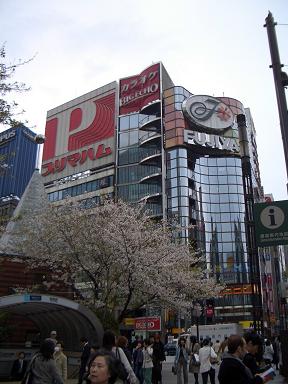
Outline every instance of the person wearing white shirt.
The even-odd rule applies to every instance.
[[[152,345],[149,344],[149,340],[147,339],[145,339],[143,343],[143,364],[142,368],[143,372],[143,376],[145,384],[152,384],[152,374],[153,362],[152,358],[153,354],[153,350]]]
[[[273,347],[270,340],[266,340],[265,342],[265,346],[264,350],[263,357],[265,364],[272,364],[274,351]]]
[[[199,350],[200,372],[202,376],[202,380],[203,384],[207,384],[208,382],[208,377],[209,375],[210,379],[211,384],[215,384],[215,368],[212,363],[211,365],[210,358],[217,358],[217,355],[213,349],[210,345],[210,341],[208,339],[204,339],[203,343],[203,347]]]
[[[118,347],[116,347],[116,339],[115,334],[111,331],[108,330],[104,332],[102,343],[103,344],[103,348],[113,353],[116,358],[119,359],[124,366],[126,371],[128,375],[128,379],[129,383],[133,384],[137,384],[139,383],[137,378],[122,348]],[[124,382],[118,378],[115,383],[119,384]]]

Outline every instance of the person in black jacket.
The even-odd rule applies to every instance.
[[[80,343],[82,350],[80,367],[79,371],[79,375],[78,384],[82,384],[83,380],[83,377],[86,371],[86,367],[88,363],[90,356],[91,351],[90,346],[88,342],[88,338],[84,337],[81,337],[80,339]]]
[[[243,362],[251,371],[253,375],[255,375],[261,372],[259,365],[258,365],[256,360],[256,356],[258,356],[259,360],[262,360],[263,348],[263,341],[261,336],[255,332],[251,331],[244,334],[244,338],[246,342],[246,347],[247,353],[244,357]]]
[[[27,368],[27,360],[25,360],[25,353],[23,352],[19,352],[17,356],[19,357],[15,360],[14,360],[10,375],[12,379],[17,381],[22,379],[23,378]]]
[[[249,368],[244,364],[242,360],[246,354],[246,344],[245,339],[238,335],[231,335],[228,339],[228,352],[224,353],[223,356],[218,375],[219,384],[261,384],[265,381],[258,375],[254,376]]]
[[[154,337],[154,342],[152,346],[153,350],[152,360],[153,360],[152,378],[152,382],[153,384],[157,384],[162,383],[162,362],[166,359],[164,350],[164,346],[161,340],[160,341],[160,336],[157,332]]]

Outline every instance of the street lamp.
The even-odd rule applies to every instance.
[[[36,168],[38,169],[42,168],[41,167],[39,163],[40,163],[40,145],[44,144],[45,140],[46,140],[45,136],[41,134],[37,134],[34,138],[35,143],[37,144],[37,148],[36,163]]]
[[[194,318],[196,318],[196,327],[197,341],[199,341],[199,319],[201,315],[202,308],[200,304],[201,303],[195,302],[197,303],[193,303],[192,312]]]

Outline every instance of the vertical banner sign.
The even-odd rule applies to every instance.
[[[133,76],[126,78],[120,80],[119,107],[119,114],[122,115],[140,111],[141,108],[151,102],[160,98],[160,63],[151,66],[147,68],[138,75]]]
[[[255,222],[256,234],[256,238],[257,246],[261,247],[270,246],[284,245],[288,244],[288,200],[281,201],[276,201],[268,203],[259,203],[254,205]]]

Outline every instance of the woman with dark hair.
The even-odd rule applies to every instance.
[[[188,384],[188,372],[187,368],[188,366],[189,356],[188,352],[186,348],[186,341],[184,337],[180,337],[178,341],[178,344],[175,357],[174,364],[177,374],[177,384],[182,384],[182,370],[183,372],[184,384]]]
[[[124,352],[130,364],[132,365],[132,356],[130,351],[128,347],[128,339],[124,336],[118,336],[117,339],[117,346],[123,349]]]
[[[212,359],[217,359],[217,355],[214,350],[210,345],[210,340],[208,339],[204,339],[202,348],[200,348],[199,353],[200,368],[200,372],[202,376],[202,380],[203,384],[207,384],[209,375],[210,379],[211,384],[215,384],[215,366],[211,363]]]
[[[116,382],[118,375],[117,366],[117,362],[115,357],[113,353],[106,350],[100,349],[93,353],[88,365],[88,375],[85,380],[87,384],[113,384]]]
[[[46,339],[40,346],[40,352],[34,355],[26,372],[32,372],[32,384],[65,384],[57,369],[56,364],[53,358],[53,355],[55,347],[55,343],[50,339]]]
[[[153,354],[152,358],[153,362],[152,377],[152,382],[153,384],[157,384],[162,383],[162,362],[166,359],[164,350],[164,346],[161,340],[159,332],[154,335],[154,341],[152,346],[153,348]]]
[[[108,330],[104,332],[102,345],[104,350],[105,349],[108,351],[113,353],[117,360],[118,359],[123,364],[128,375],[129,381],[131,384],[135,384],[139,382],[124,352],[121,347],[116,347],[116,339],[115,334],[111,331]],[[120,379],[118,379],[117,383],[122,381],[118,381]]]
[[[191,350],[189,368],[189,372],[193,373],[195,381],[195,384],[199,384],[199,378],[200,366],[199,355],[200,345],[196,337],[193,337],[191,340]]]

